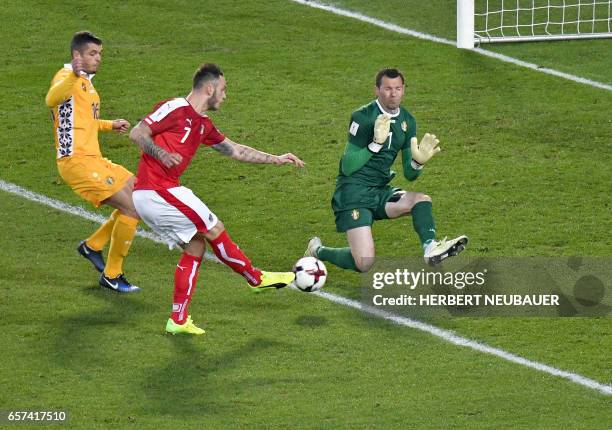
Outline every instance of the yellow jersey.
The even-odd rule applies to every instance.
[[[99,120],[100,110],[100,98],[92,83],[93,74],[83,74],[77,77],[72,71],[71,64],[67,64],[55,74],[45,100],[48,107],[52,108],[52,113],[57,160],[67,157],[76,156],[101,156],[98,139],[98,131],[107,131],[112,130],[112,120]]]

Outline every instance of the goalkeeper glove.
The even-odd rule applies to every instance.
[[[414,169],[418,170],[422,169],[423,165],[437,153],[441,151],[441,147],[438,147],[439,141],[434,134],[425,133],[420,143],[417,143],[417,138],[413,137],[411,140],[411,152],[412,160],[411,164]]]
[[[374,153],[378,153],[382,149],[383,145],[387,139],[389,134],[391,122],[391,117],[385,114],[380,114],[376,119],[374,125],[374,137],[373,141],[368,145],[368,149]]]

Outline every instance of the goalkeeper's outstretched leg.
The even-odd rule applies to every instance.
[[[368,272],[373,265],[375,260],[375,248],[371,230],[369,225],[347,230],[347,238],[349,243],[349,247],[339,248],[335,248],[323,246],[320,238],[316,237],[311,238],[304,256],[312,256],[341,268],[363,273]]]
[[[390,219],[408,215],[412,215],[413,227],[419,237],[424,253],[424,259],[427,264],[432,265],[440,264],[444,260],[450,257],[455,256],[464,250],[468,242],[467,236],[463,235],[451,240],[446,240],[446,237],[440,241],[436,241],[436,229],[433,214],[432,201],[431,197],[425,194],[416,192],[401,192],[400,198],[393,197],[400,193],[396,193],[385,205],[385,211]]]
[[[375,220],[392,219],[407,215],[412,215],[413,227],[419,238],[423,249],[425,262],[430,265],[435,265],[450,257],[457,255],[464,250],[468,242],[468,238],[463,235],[451,240],[436,240],[436,230],[432,210],[432,200],[427,194],[391,189],[381,197],[382,205],[376,209],[360,208],[344,213],[336,214],[336,222],[338,230],[346,231],[349,247],[341,248],[324,247],[319,237],[315,237],[310,239],[305,255],[313,256],[342,268],[360,272],[368,272],[375,262],[375,248],[371,226]]]

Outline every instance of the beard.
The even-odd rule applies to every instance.
[[[83,70],[85,73],[90,74],[95,74],[97,71],[98,66],[94,66],[90,67],[84,67]]]
[[[221,102],[221,100],[218,100],[217,97],[217,91],[215,90],[212,95],[210,99],[211,103],[210,102],[207,110],[212,111],[216,111],[219,109]]]

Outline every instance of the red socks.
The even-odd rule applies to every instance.
[[[188,315],[188,308],[195,288],[202,259],[185,253],[183,253],[179,261],[175,272],[174,283],[173,308],[170,316],[175,323],[180,324],[184,324]],[[231,239],[225,230],[216,240],[209,241],[215,254],[222,262],[241,275],[247,280],[249,284],[255,286],[261,284],[261,271],[253,266],[248,258]]]
[[[253,266],[248,258],[231,239],[225,230],[217,237],[217,238],[209,242],[211,245],[216,256],[225,264],[245,278],[250,285],[255,286],[261,284],[261,271]]]
[[[172,313],[170,317],[178,324],[184,324],[187,318],[188,307],[194,291],[198,276],[199,268],[203,259],[183,253],[177,265],[174,280],[174,289]]]

